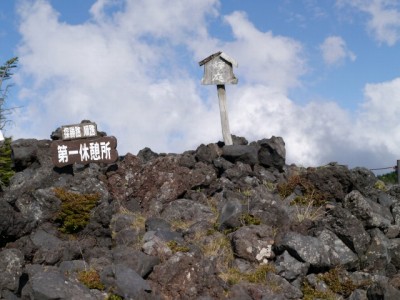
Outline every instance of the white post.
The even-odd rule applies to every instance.
[[[217,85],[218,96],[219,100],[220,114],[221,118],[222,132],[224,140],[225,145],[231,145],[233,144],[231,135],[229,127],[229,123],[227,111],[227,105],[226,96],[225,85]]]

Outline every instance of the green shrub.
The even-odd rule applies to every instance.
[[[3,145],[0,148],[0,182],[6,186],[8,186],[11,178],[15,173],[13,169],[12,170],[13,163],[11,157],[11,146],[12,138],[5,138]]]
[[[377,180],[374,185],[374,188],[382,191],[386,191],[387,190],[386,183],[385,185],[384,181],[380,180]]]
[[[95,207],[100,197],[99,193],[87,194],[82,194],[70,192],[62,188],[54,188],[55,195],[62,201],[61,209],[55,220],[61,224],[60,231],[64,233],[74,233],[78,232],[84,228],[88,224],[90,217],[91,210]]]
[[[382,181],[386,184],[397,184],[398,182],[397,170],[386,174],[378,175],[377,178]]]

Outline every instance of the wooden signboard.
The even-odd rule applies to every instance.
[[[114,163],[118,158],[118,153],[116,149],[117,145],[117,139],[113,136],[105,136],[96,138],[65,141],[63,140],[57,140],[52,142],[50,149],[52,160],[55,166],[59,167],[63,167],[74,163],[87,164],[95,162],[100,163]]]
[[[204,65],[204,75],[201,82],[204,85],[216,85],[233,84],[237,84],[238,80],[235,76],[233,72],[233,66],[237,67],[238,65],[236,61],[232,58],[223,52],[218,52],[213,54],[198,63],[200,66]]]
[[[233,66],[237,67],[238,65],[236,61],[223,52],[219,51],[211,55],[199,62],[200,67],[204,65],[204,75],[201,82],[204,85],[217,85],[217,91],[219,100],[221,123],[223,136],[225,145],[232,145],[233,143],[229,127],[225,86],[225,84],[237,84],[238,80],[235,76],[233,72]]]
[[[81,123],[79,124],[62,126],[61,129],[62,136],[62,140],[69,140],[85,138],[96,137],[97,135],[97,127],[96,123],[92,123],[86,122],[88,123]]]

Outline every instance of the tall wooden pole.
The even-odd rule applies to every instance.
[[[219,100],[220,114],[221,118],[222,132],[224,140],[225,145],[231,145],[233,144],[231,135],[229,127],[229,123],[227,111],[227,105],[226,96],[225,85],[217,85],[218,96]]]
[[[397,160],[397,183],[400,184],[400,160]]]

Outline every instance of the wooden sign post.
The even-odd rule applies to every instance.
[[[62,126],[61,129],[61,140],[56,140],[51,143],[50,147],[50,151],[53,163],[57,167],[62,167],[76,163],[84,164],[95,163],[114,163],[118,158],[118,153],[116,149],[117,145],[117,139],[112,136],[98,136],[97,127],[96,123],[88,122],[78,124]]]
[[[204,65],[204,76],[201,82],[204,85],[217,85],[217,90],[218,94],[220,111],[222,131],[223,136],[225,145],[231,145],[233,144],[231,135],[229,127],[229,121],[228,117],[225,84],[237,84],[238,80],[233,73],[233,66],[237,67],[238,65],[236,61],[227,55],[223,52],[218,52],[213,54],[198,63],[200,66]]]

